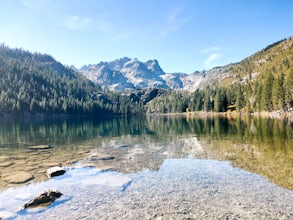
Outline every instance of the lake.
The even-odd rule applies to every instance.
[[[237,118],[231,119],[212,117],[201,118],[181,116],[157,116],[147,117],[90,118],[56,118],[1,119],[0,130],[0,217],[10,219],[293,219],[293,122],[288,120],[256,118]],[[19,211],[20,207],[47,189],[57,189],[64,194],[48,207]],[[46,178],[46,169],[57,165],[65,167],[67,171],[64,175],[50,179]],[[38,149],[33,147],[42,145],[49,148]],[[21,177],[25,178],[15,180],[15,176]]]

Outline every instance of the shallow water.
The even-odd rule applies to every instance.
[[[81,168],[69,169],[64,176],[36,184],[19,188],[6,190],[0,196],[0,201],[7,201],[1,204],[1,209],[11,213],[11,217],[18,219],[80,219],[88,217],[95,219],[143,219],[159,217],[181,219],[185,218],[220,219],[232,218],[249,219],[292,219],[293,192],[279,187],[270,183],[265,179],[257,175],[234,167],[228,162],[187,158],[185,159],[166,159],[158,171],[153,171],[145,169],[137,173],[128,174],[112,171],[102,172],[95,168]],[[62,192],[63,196],[46,209],[32,209],[28,211],[22,211],[12,214],[26,202],[46,189],[57,189]]]
[[[65,121],[49,124],[40,123],[11,125],[13,133],[5,130],[0,139],[1,158],[10,158],[11,165],[1,168],[1,174],[21,170],[25,167],[32,167],[26,172],[31,172],[35,178],[23,184],[9,184],[1,179],[3,190],[0,194],[0,216],[10,219],[170,219],[293,219],[292,162],[292,125],[284,122],[269,121],[259,122],[231,121],[216,119],[155,118],[144,120],[127,120],[100,122],[88,120],[83,120],[79,122]],[[64,194],[47,208],[18,211],[22,205],[47,189],[56,189]],[[60,163],[68,169],[65,175],[49,180],[43,175],[49,163]],[[43,151],[29,151],[28,146],[47,143],[54,145],[51,149]],[[94,161],[92,155],[109,154],[115,159]],[[277,129],[268,130],[267,123],[272,123]],[[17,140],[11,137],[17,133]],[[112,170],[101,171],[106,167]],[[26,127],[30,129],[18,129]]]

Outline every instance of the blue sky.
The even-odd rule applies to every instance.
[[[239,61],[274,42],[293,35],[293,0],[288,0],[0,0],[0,42],[12,47],[22,48],[30,51],[50,54],[57,60],[67,65],[73,65],[80,67],[85,64],[95,64],[101,61],[110,61],[123,57],[137,58],[142,61],[146,61],[150,59],[157,59],[165,72],[180,72],[191,73],[197,70],[209,69],[213,67]]]

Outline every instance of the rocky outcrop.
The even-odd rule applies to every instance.
[[[158,89],[154,88],[154,89],[149,88],[149,89],[131,90],[124,93],[130,98],[131,102],[136,103],[137,103],[140,101],[142,101],[144,105],[152,100],[157,97],[167,93],[167,90],[162,89]]]
[[[57,199],[61,197],[62,195],[62,193],[56,190],[48,190],[37,196],[28,202],[23,205],[20,209],[21,210],[23,210],[29,208],[35,208],[40,207],[40,208],[48,206],[52,203]]]
[[[137,59],[131,59],[126,57],[124,58],[118,59],[111,62],[101,62],[95,65],[84,66],[78,71],[85,77],[101,86],[102,88],[106,88],[112,90],[142,89],[147,88],[159,88],[170,89],[166,82],[162,77],[166,74],[161,68],[157,60],[150,60],[146,62],[142,62]]]
[[[146,62],[141,62],[136,58],[132,59],[126,57],[109,62],[102,62],[95,64],[86,65],[79,69],[71,67],[87,78],[100,86],[101,88],[106,89],[119,91],[143,89],[153,88],[170,90],[171,89],[181,89],[194,91],[199,88],[200,84],[205,77],[206,73],[205,71],[197,71],[191,74],[183,73],[165,73],[157,60],[149,60]]]

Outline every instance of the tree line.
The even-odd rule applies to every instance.
[[[148,113],[166,113],[187,112],[191,111],[222,112],[230,111],[245,112],[249,113],[265,111],[269,112],[276,111],[287,111],[293,108],[293,72],[292,72],[286,76],[282,73],[274,76],[272,73],[267,74],[266,78],[262,81],[250,82],[243,84],[238,83],[223,87],[207,88],[203,90],[196,90],[195,92],[191,93],[179,91],[172,91],[155,99],[145,108]]]
[[[140,111],[139,104],[130,102],[130,98],[126,96],[122,96],[113,92],[103,91],[95,84],[81,76],[73,70],[63,65],[47,54],[31,53],[21,49],[11,49],[3,44],[0,47],[0,114],[18,115],[39,113],[52,114],[58,114],[62,113],[69,114],[90,114],[94,115],[111,114],[133,114]]]
[[[192,92],[171,90],[158,93],[154,95],[150,92],[149,97],[140,96],[125,92],[113,92],[102,89],[70,68],[63,65],[47,54],[31,53],[21,49],[11,49],[3,44],[0,47],[0,115],[19,115],[40,113],[49,114],[98,115],[126,115],[148,113],[170,113],[196,111],[211,111],[215,112],[238,111],[250,113],[264,111],[287,111],[293,108],[293,70],[289,63],[284,58],[283,62],[286,67],[286,74],[276,71],[270,72],[263,74],[261,78],[254,81],[248,79],[245,83],[240,82],[220,87],[210,87]]]

